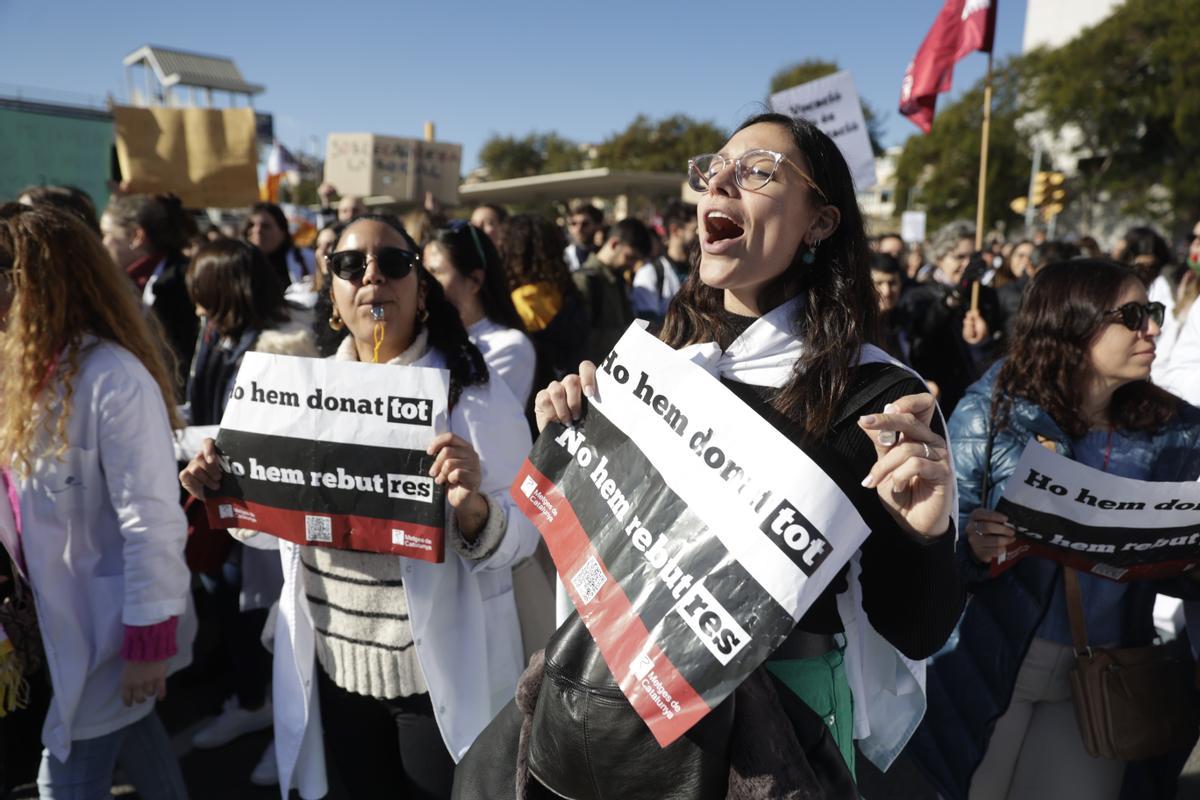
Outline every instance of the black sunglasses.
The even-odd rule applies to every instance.
[[[389,279],[398,280],[407,276],[412,269],[420,263],[420,256],[413,251],[391,246],[378,249],[373,256],[379,270]],[[325,258],[332,272],[339,277],[350,282],[360,282],[366,270],[369,254],[361,250],[345,250],[332,253]]]
[[[1119,315],[1121,323],[1131,331],[1141,331],[1148,319],[1154,321],[1156,325],[1161,326],[1165,318],[1165,305],[1160,302],[1151,302],[1144,304],[1129,302],[1116,309],[1105,312],[1105,315]]]

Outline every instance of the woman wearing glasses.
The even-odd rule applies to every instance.
[[[304,547],[279,541],[285,579],[275,640],[274,699],[277,755],[282,788],[297,787],[303,797],[319,797],[326,791],[322,737],[349,796],[435,798],[449,795],[455,763],[513,690],[522,665],[521,638],[512,594],[510,565],[532,554],[538,539],[536,529],[512,507],[506,491],[531,444],[521,411],[508,390],[494,391],[485,364],[439,284],[422,265],[417,246],[394,218],[367,214],[348,224],[329,259],[333,313],[329,324],[350,330],[334,359],[445,368],[451,376],[449,431],[430,438],[434,479],[447,487],[446,561],[436,564],[379,554]],[[210,442],[181,475],[182,484],[196,496],[218,485],[220,474]],[[379,322],[384,328],[381,341],[374,338]]]
[[[974,593],[953,644],[932,666],[930,709],[913,749],[949,798],[1118,798],[1127,764],[1087,756],[1073,710],[1067,671],[1074,661],[1064,585],[1071,577],[1054,561],[1028,557],[993,579],[988,566],[1015,539],[1004,515],[994,510],[1028,442],[1035,440],[1078,462],[1122,477],[1155,481],[1192,481],[1200,474],[1200,412],[1147,381],[1164,315],[1163,304],[1148,302],[1146,288],[1134,270],[1111,261],[1087,259],[1059,263],[1040,270],[1029,285],[1005,359],[970,388],[949,422],[958,479],[959,515],[966,547],[960,547],[959,561]],[[1171,588],[1142,581],[1122,583],[1078,573],[1088,642],[1093,645],[1127,647],[1149,644],[1154,635],[1152,612],[1156,592]],[[1127,783],[1127,797],[1174,797],[1173,789],[1165,794]]]
[[[811,456],[837,483],[872,529],[856,560],[861,573],[852,588],[847,569],[836,576],[753,680],[781,698],[759,712],[736,716],[737,696],[712,712],[696,730],[663,751],[626,703],[623,722],[595,738],[604,748],[591,747],[572,731],[559,731],[563,768],[531,771],[529,796],[605,797],[694,799],[761,796],[749,776],[772,783],[770,796],[858,797],[854,782],[855,737],[868,737],[863,750],[886,764],[900,751],[924,708],[915,673],[903,672],[914,689],[884,715],[873,701],[887,684],[895,692],[903,656],[921,660],[942,646],[961,610],[963,595],[954,562],[953,477],[932,399],[916,376],[892,364],[870,342],[876,333],[878,304],[869,271],[869,250],[849,170],[835,144],[811,123],[769,113],[744,122],[719,154],[693,158],[688,179],[698,192],[699,260],[668,312],[660,338],[676,348],[715,341],[729,367],[783,365],[783,369],[720,371],[721,383]],[[582,414],[585,395],[595,391],[595,366],[585,361],[579,372],[539,392],[535,404],[539,424],[568,423]],[[617,688],[600,658],[587,657],[591,670],[580,679],[608,696]],[[539,708],[521,742],[545,736],[554,710]],[[483,774],[474,782],[488,787],[462,797],[499,796],[500,783]],[[869,638],[888,654],[867,660],[860,645]],[[730,753],[756,753],[757,764],[731,761]],[[713,729],[734,715],[732,731]],[[573,616],[554,636],[572,628]]]

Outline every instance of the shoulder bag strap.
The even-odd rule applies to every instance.
[[[1073,567],[1062,566],[1067,610],[1075,652],[1077,656],[1089,652],[1085,619],[1083,609],[1081,591],[1077,572]]]

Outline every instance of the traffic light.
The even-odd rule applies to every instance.
[[[1052,172],[1042,171],[1035,175],[1033,186],[1030,199],[1036,207],[1044,207],[1050,204],[1061,204],[1067,195],[1063,186],[1066,176],[1060,172]]]

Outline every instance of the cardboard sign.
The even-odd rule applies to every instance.
[[[300,544],[395,554],[438,563],[444,559],[445,491],[427,475],[435,459],[425,452],[431,440],[448,427],[449,372],[431,368],[374,364],[249,353],[244,358],[216,440],[222,455],[222,484],[205,502],[212,527],[252,528]]]
[[[635,325],[624,334],[597,372],[598,395],[576,426],[548,425],[513,483],[512,497],[540,529],[570,597],[623,692],[663,747],[676,740],[726,697],[788,636],[795,624],[856,551],[870,531],[851,502],[812,460],[708,373]]]
[[[848,165],[857,190],[863,191],[876,185],[875,160],[856,87],[849,71],[840,72],[776,93],[770,97],[771,108],[776,112],[807,120],[817,126],[837,144]]]
[[[324,180],[334,185],[342,195],[391,196],[398,202],[423,202],[426,192],[431,192],[438,202],[448,205],[457,204],[461,164],[461,145],[441,142],[430,142],[365,133],[330,133],[327,140]]]
[[[165,108],[139,108],[118,106],[113,108],[117,153],[126,191],[141,193],[175,193],[188,208],[249,206],[258,201],[256,123],[253,109]]]
[[[993,574],[999,574],[1030,554],[1048,558],[1086,572],[1118,581],[1176,576],[1200,566],[1200,483],[1149,482],[1115,476],[1068,459],[1032,441],[1026,447],[996,509],[1006,515],[1019,537],[992,566]]]

